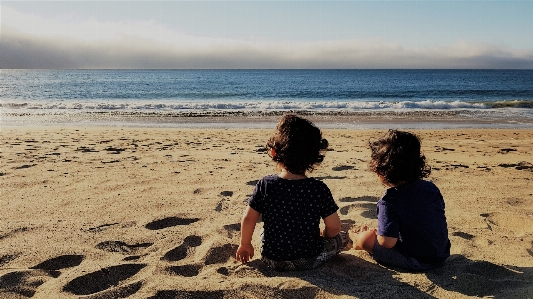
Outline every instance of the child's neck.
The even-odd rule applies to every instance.
[[[282,168],[280,173],[279,176],[281,178],[289,180],[299,180],[307,178],[307,176],[305,175],[294,174]]]

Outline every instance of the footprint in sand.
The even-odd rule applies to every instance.
[[[209,265],[227,262],[234,257],[237,250],[237,246],[233,244],[224,244],[224,245],[212,248],[210,248],[206,254],[205,260],[202,265],[201,263],[193,264],[189,264],[174,266],[166,266],[163,271],[171,275],[177,275],[187,277],[193,277],[198,275],[203,267]],[[201,245],[201,238],[197,236],[190,236],[185,239],[183,244],[168,252],[165,255],[162,259],[170,261],[178,261],[184,259],[192,254],[192,248]],[[228,276],[229,272],[226,268],[227,273],[222,275]]]
[[[287,288],[283,289],[253,284],[245,284],[235,289],[206,291],[202,290],[160,290],[153,296],[146,299],[188,298],[189,299],[201,299],[208,298],[212,299],[233,298],[303,298],[307,298],[311,299],[319,297],[319,295],[326,293],[318,287],[304,287],[288,289]]]
[[[4,255],[0,256],[0,267],[1,267],[6,264],[7,264],[12,261],[16,259],[19,255],[17,254],[11,254],[9,255]]]
[[[173,290],[163,290],[158,292],[153,296],[146,299],[162,299],[177,298],[198,299],[202,299],[206,298],[213,299],[224,299],[224,291],[219,290],[215,291],[195,291]]]
[[[62,255],[42,262],[39,264],[31,268],[31,269],[54,270],[58,270],[77,266],[83,261],[84,257],[83,255]]]
[[[251,180],[253,181],[249,181],[245,184],[249,186],[254,186],[260,181],[258,180]]]
[[[199,275],[200,270],[203,266],[199,264],[188,264],[190,265],[172,266],[166,267],[165,270],[168,274],[181,276],[188,277],[193,277]]]
[[[509,164],[505,163],[497,165],[504,168],[514,167],[517,170],[528,170],[533,171],[533,164],[532,164],[528,162],[522,161],[518,163],[513,163]]]
[[[42,262],[35,266],[30,268],[31,270],[19,271],[8,273],[0,277],[0,297],[3,297],[2,294],[13,294],[13,297],[19,295],[26,297],[32,297],[35,293],[38,287],[52,278],[56,278],[62,273],[57,270],[78,266],[85,257],[82,255],[63,255]]]
[[[146,228],[150,230],[158,230],[170,227],[181,225],[187,225],[191,224],[200,220],[199,218],[191,218],[171,217],[167,217],[169,218],[159,219],[161,220],[156,220],[145,225],[145,229]]]
[[[321,180],[320,181],[328,179],[329,180],[335,180],[333,179],[337,180],[344,179],[348,178],[345,176],[323,176],[321,177],[313,177],[317,180]]]
[[[339,165],[341,166],[336,166],[331,169],[334,171],[339,171],[350,170],[355,168],[354,166],[344,165]]]
[[[88,295],[97,293],[118,285],[121,282],[136,275],[140,270],[144,268],[147,264],[123,264],[121,265],[113,266],[101,269],[101,270],[78,277],[69,282],[63,287],[63,291],[78,295]],[[127,286],[121,286],[121,289],[125,289],[131,291],[137,286],[137,291],[140,287],[139,282],[135,284]]]
[[[56,278],[60,275],[60,271],[42,270],[30,270],[11,272],[0,277],[0,298],[22,298],[19,296],[28,297],[33,297],[38,287],[52,278]]]
[[[202,238],[198,236],[192,235],[186,237],[183,242],[183,244],[167,252],[161,259],[169,261],[178,261],[183,259],[187,257],[192,252],[194,247],[200,246],[202,242]]]
[[[459,232],[455,232],[451,235],[456,236],[457,236],[467,240],[471,240],[476,236],[467,233],[458,231]]]
[[[81,297],[87,299],[108,299],[125,298],[130,296],[136,293],[143,286],[144,282],[142,281],[139,281],[123,286],[113,288],[93,295]]]
[[[234,257],[237,250],[238,246],[233,244],[224,244],[224,245],[217,247],[211,248],[208,252],[205,261],[205,265],[215,264],[220,263],[226,263],[229,259]]]
[[[217,204],[216,208],[215,206],[215,211],[220,212],[227,209],[229,206],[229,197],[233,196],[234,192],[232,191],[223,191],[219,194],[222,198]]]
[[[220,194],[220,195],[226,197],[224,196],[230,197],[232,196],[234,192],[232,191],[222,191]]]
[[[80,146],[82,147],[78,147],[75,151],[79,151],[83,153],[94,152],[98,152],[100,151],[93,149],[95,148],[91,148],[84,146]]]
[[[376,205],[373,203],[357,203],[359,204],[355,204],[342,207],[339,211],[341,215],[347,215],[350,213],[355,213],[359,212],[362,217],[370,219],[377,219],[376,210]]]
[[[236,235],[240,233],[241,229],[241,224],[239,223],[234,223],[236,224],[232,224],[224,225],[223,227],[225,231],[226,231],[229,238],[233,238]]]
[[[138,252],[140,250],[151,246],[154,243],[142,243],[130,245],[124,242],[118,241],[106,241],[100,243],[95,246],[95,248],[109,252],[115,252],[123,254],[134,254]]]
[[[370,196],[362,196],[360,197],[353,198],[351,197],[345,197],[340,199],[339,201],[342,202],[373,202],[377,203],[379,200],[379,198],[378,197]]]
[[[514,212],[501,211],[503,212],[498,212],[484,213],[479,216],[483,217],[488,229],[493,230],[502,230],[509,231],[513,232],[516,236],[524,235],[533,233],[533,221],[532,217],[522,214],[512,213]]]
[[[26,164],[28,165],[24,165],[17,167],[13,168],[17,170],[20,169],[24,169],[32,167],[38,165],[36,164]]]

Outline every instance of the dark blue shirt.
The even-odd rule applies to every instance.
[[[420,180],[415,182],[388,189],[377,205],[378,221],[378,234],[387,237],[398,238],[395,248],[404,255],[415,258],[421,262],[433,264],[443,262],[450,254],[450,245],[445,214],[445,204],[439,189],[432,182]]]
[[[303,258],[313,258],[322,252],[323,244],[320,234],[320,220],[336,212],[338,207],[334,200],[328,187],[322,182],[312,178],[297,180],[284,180],[277,175],[270,175],[261,179],[257,184],[252,195],[249,200],[249,206],[261,214],[264,225],[263,245],[262,256],[278,261],[288,261]]]

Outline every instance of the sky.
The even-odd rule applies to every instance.
[[[465,69],[533,69],[533,0],[477,1],[420,0],[416,1],[259,1],[0,1],[0,68],[89,69],[373,69],[424,68]]]

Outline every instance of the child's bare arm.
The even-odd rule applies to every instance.
[[[325,227],[323,231],[322,230],[322,235],[326,238],[332,238],[336,236],[340,231],[341,227],[341,222],[339,217],[337,213],[336,212],[330,215],[325,218],[324,219]]]
[[[380,235],[377,235],[377,240],[380,246],[387,248],[390,248],[394,247],[397,242],[398,238],[389,237]]]
[[[236,254],[236,259],[244,263],[248,262],[254,255],[254,249],[251,243],[254,230],[258,219],[259,219],[260,213],[248,206],[247,210],[246,210],[241,222],[241,239],[239,247]]]

